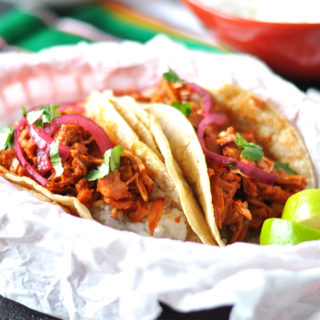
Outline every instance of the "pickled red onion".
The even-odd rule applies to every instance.
[[[237,161],[237,167],[241,172],[250,177],[253,178],[258,181],[271,185],[275,183],[277,179],[276,175],[273,174],[262,170],[252,165],[239,161]]]
[[[28,128],[30,136],[36,144],[38,148],[44,151],[48,154],[49,154],[50,150],[50,146],[53,141],[54,141],[52,137],[45,132],[45,131],[41,129],[41,130],[36,128],[35,125],[29,125]],[[67,146],[60,144],[59,147],[59,153],[61,157],[62,161],[66,161],[68,158],[70,154],[70,148]]]
[[[65,124],[69,124],[78,125],[91,134],[97,144],[102,155],[103,155],[105,151],[113,147],[113,145],[105,131],[98,125],[87,117],[77,114],[67,114],[54,118],[52,122],[47,125],[44,130],[51,138],[55,131],[60,128],[61,125]]]
[[[212,113],[214,109],[214,102],[213,98],[210,93],[206,90],[202,88],[194,83],[188,82],[185,83],[190,87],[190,89],[193,91],[198,94],[202,99],[203,111],[203,115],[206,116]]]
[[[200,143],[204,153],[205,153],[206,157],[212,160],[222,166],[227,166],[231,168],[237,168],[244,174],[256,180],[266,184],[274,184],[277,178],[274,174],[262,170],[252,165],[236,160],[232,158],[217,154],[208,150],[205,145],[204,140],[204,135],[205,129],[207,125],[212,124],[219,126],[224,125],[227,119],[225,115],[219,114],[214,114],[207,115],[200,123],[198,127],[197,134]],[[223,116],[225,117],[225,121],[223,121]]]
[[[48,171],[52,169],[52,165],[48,153],[47,153],[41,149],[38,149],[37,152],[37,167],[40,172],[44,174],[48,172]]]
[[[79,105],[82,102],[80,101],[76,101],[78,102],[74,102],[61,105],[57,110],[56,108],[56,112],[58,112],[62,113],[66,111],[67,110],[71,109],[74,113],[79,114],[83,114],[85,112],[85,108]]]
[[[19,141],[19,136],[22,129],[27,125],[27,121],[24,117],[19,123],[14,133],[14,146],[17,158],[21,166],[24,167],[30,177],[31,177],[41,185],[45,187],[47,183],[47,179],[41,176],[25,158],[21,147]]]

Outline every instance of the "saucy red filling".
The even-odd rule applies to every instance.
[[[263,183],[242,173],[238,168],[223,165],[207,158],[207,164],[214,209],[215,219],[217,226],[228,239],[228,243],[243,241],[248,232],[259,230],[264,220],[271,217],[279,217],[288,198],[293,194],[305,188],[307,184],[304,176],[289,174],[279,170],[275,171],[273,161],[264,156],[259,162],[241,158],[241,150],[234,142],[236,138],[236,130],[232,127],[226,127],[222,130],[214,125],[210,124],[205,127],[203,138],[206,149],[212,152],[255,167],[266,174],[271,173],[274,177],[275,183],[271,184]],[[191,102],[191,112],[188,118],[196,130],[204,117],[202,99],[187,83],[171,83],[162,78],[156,89],[144,95],[137,91],[131,90],[127,92],[119,90],[117,95],[132,94],[138,101],[171,104],[176,101],[182,103]],[[241,133],[248,142],[257,143],[252,129]]]
[[[130,151],[125,148],[120,159],[120,169],[111,172],[102,178],[92,181],[88,181],[87,176],[89,172],[103,163],[103,156],[96,142],[91,134],[78,125],[70,124],[63,124],[55,131],[52,137],[54,141],[58,141],[60,145],[67,146],[71,149],[67,159],[62,161],[63,173],[57,177],[53,166],[44,172],[40,165],[39,151],[41,151],[30,135],[30,126],[26,125],[19,131],[18,142],[22,150],[24,159],[31,165],[36,172],[46,179],[46,188],[56,194],[74,196],[82,203],[88,207],[96,206],[106,203],[112,207],[112,217],[116,217],[118,210],[121,210],[121,215],[125,214],[132,222],[140,222],[143,218],[148,217],[149,229],[152,236],[162,215],[164,208],[164,199],[150,201],[149,197],[154,187],[154,183],[141,160]],[[0,164],[8,170],[20,176],[30,175],[19,161],[14,148],[9,148],[0,152]]]

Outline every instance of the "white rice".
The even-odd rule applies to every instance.
[[[187,235],[187,223],[183,213],[180,209],[173,207],[170,200],[166,200],[165,205],[164,212],[160,221],[154,232],[154,237],[159,238],[169,238],[179,240],[185,240]],[[104,206],[92,208],[91,213],[96,220],[114,229],[130,231],[134,232],[143,236],[150,236],[150,231],[148,225],[147,217],[141,222],[132,222],[124,214],[122,218],[119,210],[116,218],[111,218],[110,216],[112,209],[108,204],[104,205]],[[150,194],[150,200],[163,199],[165,194],[155,185],[154,191]],[[180,217],[180,221],[176,223],[175,219]]]

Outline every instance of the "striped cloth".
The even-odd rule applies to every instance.
[[[91,42],[96,41],[124,39],[133,40],[144,43],[160,33],[164,34],[176,41],[184,44],[188,47],[216,52],[221,52],[225,49],[217,48],[206,36],[185,29],[145,14],[135,9],[127,4],[114,1],[103,1],[96,4],[91,4],[83,6],[64,9],[49,10],[48,8],[36,9],[29,11],[14,7],[6,7],[4,12],[0,17],[0,49],[5,50],[16,50],[21,49],[35,52],[55,45],[66,44],[74,44],[82,41]],[[0,11],[4,5],[0,2]],[[185,10],[181,4],[181,8]]]
[[[46,7],[27,11],[4,3],[5,0],[0,0],[0,50],[25,50],[35,52],[55,45],[66,44],[73,44],[83,41],[90,42],[110,40],[120,40],[124,39],[133,40],[144,43],[161,32],[174,40],[183,44],[192,49],[200,49],[218,53],[224,53],[232,51],[219,43],[214,43],[213,40],[203,28],[194,28],[195,20],[200,25],[198,21],[179,0],[106,0],[75,7],[52,9]],[[295,84],[309,93],[308,88],[312,87],[320,89],[319,82],[306,82],[295,80]],[[320,96],[319,90],[310,89],[312,98],[318,100]],[[193,28],[189,28],[193,20]],[[171,15],[171,19],[167,19]]]

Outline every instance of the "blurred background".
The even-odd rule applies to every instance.
[[[154,1],[146,0],[133,1],[129,0],[108,1],[76,0],[0,0],[2,16],[0,16],[0,34],[7,44],[26,50],[35,51],[54,45],[68,43],[76,43],[80,41],[95,41],[128,39],[143,42],[147,41],[159,33],[167,34],[177,41],[181,41],[192,47],[208,48],[212,46],[212,42],[201,23],[192,12],[192,11],[179,1],[169,0],[158,0]]]
[[[0,51],[22,50],[34,52],[56,45],[82,42],[133,40],[144,43],[160,33],[164,34],[192,49],[199,49],[217,53],[244,52],[254,55],[265,61],[275,71],[298,86],[318,100],[316,88],[320,88],[320,20],[318,0],[293,1],[285,0],[240,0],[116,0],[95,1],[91,0],[0,0]]]

